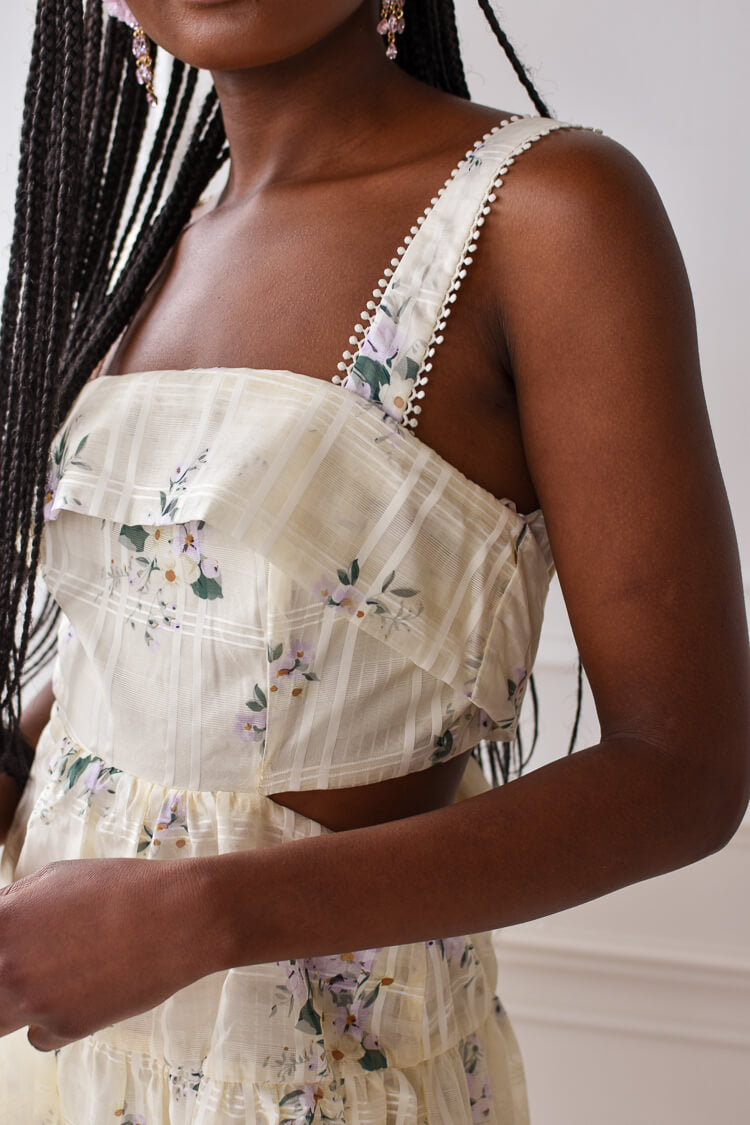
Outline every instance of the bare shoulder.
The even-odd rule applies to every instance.
[[[573,199],[581,194],[594,193],[620,185],[621,189],[632,190],[639,186],[643,190],[653,190],[651,179],[641,163],[626,147],[594,126],[563,123],[563,127],[541,137],[517,164],[513,171],[513,180],[537,181],[537,186],[548,188],[550,199],[571,193]],[[510,176],[507,182],[512,187]],[[541,127],[545,119],[540,119]]]
[[[601,324],[626,307],[632,319],[646,329],[654,310],[660,307],[687,344],[694,340],[693,305],[683,259],[671,224],[655,184],[644,166],[625,146],[599,132],[583,128],[565,128],[543,137],[514,162],[494,205],[484,235],[485,274],[495,294],[506,337],[528,322],[528,303],[549,314],[557,331],[563,319],[577,320],[583,308],[596,314],[593,322]]]

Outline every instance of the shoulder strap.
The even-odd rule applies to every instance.
[[[507,172],[517,156],[542,137],[559,129],[576,127],[552,119],[537,117],[514,117],[491,129],[465,156],[404,240],[374,294],[360,318],[370,326],[356,325],[355,332],[361,336],[356,353],[345,352],[335,381],[368,399],[380,402],[388,413],[405,426],[415,427],[436,347],[444,340],[442,334],[478,241],[486,217]]]

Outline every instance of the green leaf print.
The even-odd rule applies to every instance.
[[[385,1053],[379,1049],[365,1049],[363,1054],[358,1061],[364,1070],[372,1072],[381,1069],[385,1069],[388,1065]]]
[[[283,653],[283,643],[273,646],[269,643],[267,647],[268,661],[270,663],[280,659]]]
[[[381,592],[385,593],[395,578],[395,569],[387,576],[381,588]]]
[[[364,356],[360,354],[357,358],[354,365],[354,369],[367,384],[372,388],[375,393],[379,392],[381,386],[390,382],[390,374],[386,366],[368,356]]]
[[[339,580],[342,585],[347,586],[352,584],[349,580],[349,576],[347,571],[340,567],[337,571],[337,575]]]
[[[379,994],[380,988],[380,982],[378,982],[376,986],[366,997],[362,1004],[362,1008],[365,1009],[373,1005]]]
[[[352,562],[350,568],[351,580],[349,584],[355,585],[359,577],[360,571],[358,560],[356,557]]]
[[[302,674],[305,680],[312,682],[319,682],[319,678],[315,673],[307,672],[303,672]]]
[[[318,1035],[322,1034],[322,1027],[319,1015],[314,1006],[311,999],[308,1000],[300,1011],[296,1025],[296,1029],[308,1034]]]
[[[260,687],[256,683],[254,691],[255,696],[262,707],[267,707],[267,696]]]
[[[391,591],[394,596],[404,598],[410,598],[417,595],[418,591],[411,588],[395,588]]]
[[[87,442],[89,434],[85,434],[80,441],[75,451],[74,457],[78,457],[84,448]]]
[[[419,373],[419,364],[412,357],[407,357],[406,362],[406,379],[415,381]]]
[[[443,734],[436,737],[434,741],[435,750],[431,756],[431,761],[436,762],[448,757],[452,753],[454,741],[452,731],[446,730]]]
[[[202,572],[198,579],[190,585],[192,590],[199,598],[206,600],[212,600],[223,597],[221,586],[215,579],[207,577]]]
[[[259,713],[265,709],[266,704],[262,704],[253,700],[246,701],[246,705],[252,712]]]
[[[94,759],[91,755],[82,757],[74,761],[69,770],[67,780],[67,788],[71,789],[79,777],[91,763]]]
[[[143,525],[122,525],[119,535],[119,542],[130,550],[134,550],[138,552],[143,552],[147,538],[149,533]]]

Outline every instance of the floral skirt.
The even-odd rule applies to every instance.
[[[205,976],[155,1008],[46,1055],[28,1045],[25,1029],[0,1040],[0,1120],[6,1125],[335,1125],[528,1125],[528,1114],[522,1061],[509,1018],[495,995],[496,964],[489,933],[473,936],[342,953],[325,957],[242,967]],[[254,793],[169,790],[109,766],[72,741],[55,710],[39,741],[35,768],[16,815],[2,861],[5,882],[22,877],[53,860],[123,856],[152,861],[251,849],[328,831],[321,825]],[[473,762],[459,798],[485,787]],[[170,941],[169,933],[149,934],[147,920],[143,926],[144,940]]]

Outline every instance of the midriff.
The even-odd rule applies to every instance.
[[[470,752],[461,755],[418,772],[358,787],[276,793],[270,796],[273,801],[323,825],[333,831],[343,831],[382,823],[424,813],[449,805],[455,800]]]

